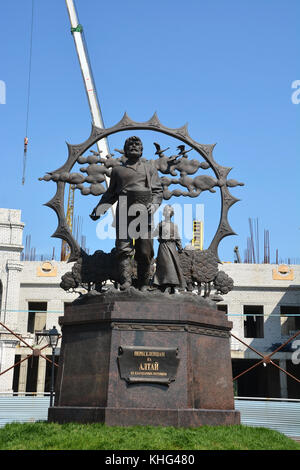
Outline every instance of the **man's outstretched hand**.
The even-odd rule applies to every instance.
[[[99,203],[94,209],[90,215],[90,218],[93,220],[97,220],[109,210],[112,206],[111,204],[105,204]]]
[[[94,209],[90,215],[89,215],[92,220],[94,220],[94,221],[99,219],[101,217],[97,215],[96,214],[96,209]]]

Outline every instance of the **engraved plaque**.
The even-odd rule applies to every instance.
[[[119,349],[118,361],[121,378],[127,381],[127,383],[140,383],[144,382],[151,383],[156,383],[168,385],[175,380],[177,370],[179,362],[178,353],[178,348],[173,348],[137,346],[120,346]]]

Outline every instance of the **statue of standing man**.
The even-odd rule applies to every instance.
[[[138,286],[143,292],[149,285],[151,263],[154,255],[152,233],[152,221],[154,213],[161,203],[163,198],[163,189],[156,168],[147,160],[141,160],[143,149],[142,141],[137,137],[131,136],[124,143],[124,153],[127,160],[119,166],[114,167],[111,173],[109,186],[90,216],[94,220],[99,219],[114,203],[118,201],[116,212],[116,249],[119,262],[120,278],[120,289],[125,290],[131,286],[131,259],[133,255],[137,263]]]

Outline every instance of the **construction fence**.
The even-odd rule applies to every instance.
[[[273,399],[246,397],[235,397],[235,409],[241,412],[241,424],[249,426],[269,428],[280,432],[292,438],[300,438],[300,400],[277,399]],[[16,422],[24,423],[29,422],[47,421],[50,400],[49,393],[43,396],[31,395],[21,396],[0,394],[0,428],[9,423]]]

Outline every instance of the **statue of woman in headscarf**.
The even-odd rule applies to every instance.
[[[177,225],[172,222],[171,219],[174,214],[174,209],[169,205],[165,206],[163,213],[164,220],[158,224],[153,235],[158,237],[159,247],[156,262],[156,270],[153,281],[153,285],[159,288],[164,292],[167,290],[171,293],[175,293],[175,288],[183,289],[186,285],[186,283],[180,267],[178,252],[182,252],[183,248],[181,242]]]

